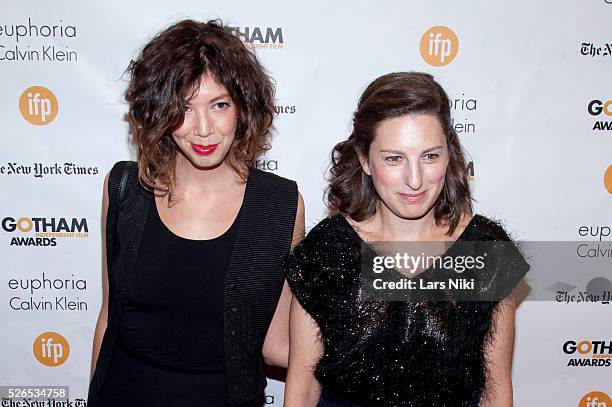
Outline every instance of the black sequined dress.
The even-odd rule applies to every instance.
[[[360,284],[360,253],[364,242],[344,217],[339,214],[322,220],[295,249],[286,262],[287,279],[296,298],[317,323],[320,329],[324,352],[315,369],[315,376],[322,386],[323,394],[321,405],[398,406],[476,406],[487,381],[483,346],[492,328],[492,317],[498,301],[425,302],[403,301],[376,301],[365,299]],[[509,237],[499,224],[480,215],[475,215],[457,241],[510,241]],[[517,282],[530,268],[517,249],[514,258],[498,262],[497,276]]]

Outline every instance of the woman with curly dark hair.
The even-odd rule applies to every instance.
[[[451,248],[464,241],[501,242],[510,240],[500,224],[472,212],[468,172],[458,137],[452,126],[449,101],[444,91],[431,75],[413,72],[388,74],[373,81],[362,94],[354,115],[352,136],[334,147],[327,199],[332,215],[319,223],[295,249],[286,264],[287,278],[294,294],[290,315],[290,359],[285,394],[285,406],[477,406],[512,406],[511,370],[514,306],[509,291],[489,301],[438,301],[438,297],[369,297],[362,260],[377,254],[378,242],[451,242]],[[529,267],[513,244],[509,256],[489,256],[498,260],[486,269],[493,287],[512,288]],[[436,268],[419,271],[415,278],[435,277]]]
[[[137,162],[117,162],[104,181],[103,220],[105,251],[103,273],[103,301],[94,336],[89,406],[145,405],[150,406],[254,406],[266,383],[262,362],[286,367],[288,355],[288,307],[292,296],[282,273],[282,261],[303,232],[304,212],[302,200],[295,182],[255,169],[256,160],[268,149],[274,112],[274,85],[257,59],[230,30],[217,21],[201,23],[185,19],[153,37],[127,69],[131,79],[126,94],[131,132],[137,149]]]

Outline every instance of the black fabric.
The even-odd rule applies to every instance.
[[[107,378],[99,392],[91,394],[88,401],[88,407],[117,407],[124,406],[160,407],[221,406],[226,405],[226,384],[225,375],[217,375],[190,371],[174,370],[153,364],[134,353],[118,338],[115,344]]]
[[[323,394],[316,407],[365,407],[354,403],[346,399],[340,399],[333,397],[334,396],[329,397]],[[465,407],[479,407],[479,399],[477,396],[470,404]],[[426,406],[429,407],[429,405]]]
[[[290,249],[297,207],[297,187],[295,182],[251,167],[245,194],[242,213],[231,258],[224,285],[223,338],[227,379],[228,405],[233,406],[251,403],[256,399],[266,385],[261,352],[266,333],[277,305],[284,279],[282,263]],[[116,204],[121,174],[128,162],[118,162],[111,171],[108,184],[109,210],[107,224],[107,248],[109,276],[109,317],[94,375],[90,387],[90,399],[101,389],[107,376],[120,321],[123,314],[123,306],[141,242],[146,220],[154,202],[152,194],[139,185],[136,165],[129,166],[125,200],[114,215],[112,207]]]
[[[224,338],[230,400],[231,404],[256,398],[266,385],[266,381],[261,354],[264,339],[279,299],[284,280],[282,265],[290,250],[297,207],[297,185],[276,175],[252,168],[249,175],[253,177],[253,183],[248,186],[245,207],[225,285]]]
[[[150,211],[128,293],[119,332],[129,349],[144,359],[156,364],[171,368],[195,370],[225,377],[225,366],[223,344],[223,323],[224,287],[225,276],[232,252],[242,209],[226,232],[216,238],[207,240],[191,240],[176,235],[162,222],[155,204]]]
[[[364,406],[472,406],[486,387],[484,350],[485,342],[491,331],[492,318],[498,303],[490,301],[438,302],[419,302],[368,300],[360,284],[362,239],[341,214],[322,220],[295,249],[286,264],[287,279],[296,298],[317,323],[320,329],[324,351],[315,368],[315,376],[321,384],[327,405],[333,401]],[[506,241],[510,238],[499,224],[477,214],[459,237],[459,241]],[[529,266],[522,258],[494,262],[499,268],[498,278],[513,274],[510,280],[516,281],[528,271]]]

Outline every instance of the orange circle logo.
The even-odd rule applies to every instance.
[[[449,28],[444,26],[434,26],[427,30],[423,35],[420,42],[420,51],[423,59],[430,65],[438,67],[444,66],[449,64],[454,60],[457,55],[459,44],[458,36]]]
[[[591,352],[592,348],[592,343],[589,341],[582,341],[578,343],[577,348],[578,353],[583,354],[587,354]]]
[[[33,353],[37,360],[44,365],[53,367],[61,365],[67,360],[70,352],[70,348],[67,340],[61,335],[55,332],[46,332],[39,335],[35,340],[33,344]]]
[[[33,223],[32,220],[26,217],[23,217],[18,219],[16,223],[17,225],[18,230],[25,233],[31,231],[33,227]]]
[[[52,91],[42,86],[32,86],[23,91],[19,99],[19,107],[21,114],[25,120],[31,124],[39,126],[47,125],[53,121],[57,115],[59,105],[57,99]]]
[[[612,407],[612,401],[606,393],[597,391],[593,391],[583,396],[580,401],[578,407]]]
[[[610,165],[605,172],[604,177],[604,185],[607,191],[611,194],[612,194],[612,165]]]

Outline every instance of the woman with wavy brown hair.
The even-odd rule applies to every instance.
[[[255,169],[256,161],[268,148],[274,112],[274,85],[259,61],[232,32],[218,21],[198,22],[187,20],[174,24],[153,38],[129,66],[130,81],[126,94],[131,132],[137,149],[137,162],[118,162],[105,179],[103,204],[104,258],[102,307],[95,330],[88,406],[144,405],[149,406],[254,406],[266,383],[262,362],[286,367],[288,355],[288,307],[292,296],[283,276],[282,261],[303,232],[304,212],[302,200],[295,182]]]
[[[290,316],[290,359],[285,394],[285,406],[512,406],[510,369],[514,326],[514,306],[508,291],[495,301],[438,301],[426,296],[394,298],[369,296],[363,260],[377,254],[377,242],[445,242],[482,241],[509,241],[508,236],[499,224],[481,215],[473,215],[468,172],[458,137],[452,126],[448,96],[430,74],[410,72],[384,75],[370,83],[361,96],[353,120],[353,131],[348,140],[338,143],[333,150],[327,201],[332,215],[319,223],[295,249],[286,264],[287,278],[294,294]],[[488,269],[492,285],[512,286],[529,268],[517,249],[508,257],[501,257]],[[421,270],[414,278],[435,277],[436,269]]]

